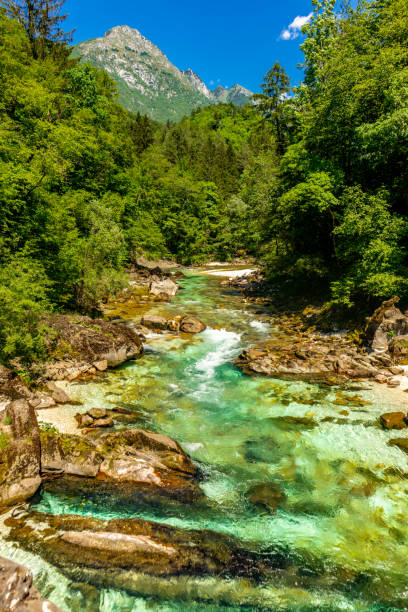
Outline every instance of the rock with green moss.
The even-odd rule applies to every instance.
[[[68,515],[60,516],[31,512],[20,518],[9,518],[6,522],[10,530],[9,538],[25,549],[40,555],[70,577],[79,573],[90,584],[129,590],[134,592],[137,588],[137,580],[141,573],[153,577],[216,575],[222,577],[240,576],[249,578],[264,575],[279,565],[280,557],[272,553],[261,555],[245,549],[232,537],[206,530],[188,530],[139,519],[117,519],[108,521],[87,517]]]
[[[24,400],[15,400],[7,405],[0,413],[0,506],[12,505],[28,499],[34,495],[41,483],[40,472],[40,437],[38,424],[34,409]]]
[[[42,430],[40,435],[41,439],[41,468],[44,473],[51,473],[56,472],[69,474],[84,477],[96,477],[102,464],[103,458],[97,451],[94,445],[89,443],[80,436],[62,434],[56,431]]]
[[[140,489],[149,489],[153,495],[181,498],[192,501],[203,496],[197,483],[198,475],[197,468],[176,442],[164,435],[137,429],[108,433],[93,432],[85,439],[81,436],[62,434],[51,428],[41,430],[41,464],[43,473],[59,473],[64,475],[81,477],[81,484],[90,491],[99,488],[121,495],[124,490],[130,497],[137,496]]]
[[[79,368],[78,374],[97,371],[92,364],[105,362],[109,366],[116,366],[130,359],[140,357],[143,352],[143,346],[137,333],[129,327],[109,323],[101,319],[92,319],[86,316],[58,315],[53,315],[46,318],[43,322],[49,330],[48,339],[48,349],[50,356],[59,361],[64,360],[71,360],[85,365]]]

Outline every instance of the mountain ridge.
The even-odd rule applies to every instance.
[[[196,108],[222,102],[231,102],[237,105],[248,103],[252,93],[241,85],[235,85],[229,89],[223,88],[223,93],[221,97],[216,93],[219,87],[211,91],[198,75],[190,68],[183,71],[173,65],[161,49],[144,36],[136,29],[126,25],[111,27],[102,37],[85,41],[77,44],[73,47],[72,56],[81,58],[84,62],[88,61],[97,67],[106,70],[117,83],[120,101],[124,107],[133,112],[139,112],[161,121],[176,121]]]

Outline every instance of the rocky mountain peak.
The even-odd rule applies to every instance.
[[[175,121],[188,114],[195,108],[221,102],[231,102],[241,105],[247,103],[250,92],[239,86],[233,86],[232,94],[224,88],[217,88],[214,92],[209,90],[203,81],[191,68],[181,71],[169,61],[165,54],[153,43],[142,35],[137,29],[124,25],[110,28],[103,37],[77,44],[73,49],[72,57],[81,57],[82,61],[89,62],[99,68],[106,70],[117,83],[120,101],[124,107],[133,112],[139,112],[162,121],[170,120]]]
[[[210,99],[212,97],[212,93],[207,87],[197,73],[193,72],[191,68],[186,69],[183,73],[193,87],[199,91],[205,96]]]

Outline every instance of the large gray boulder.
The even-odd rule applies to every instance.
[[[177,292],[179,288],[177,284],[170,278],[165,278],[167,279],[153,281],[151,282],[149,290],[151,294],[158,296],[164,294],[168,296],[174,296]]]
[[[0,411],[0,506],[13,505],[32,497],[37,490],[41,483],[40,472],[40,435],[36,415],[33,407],[25,400],[15,400]]]
[[[77,362],[85,361],[89,363],[99,363],[103,361],[109,366],[116,366],[128,360],[141,356],[143,352],[143,346],[137,333],[129,327],[121,325],[115,325],[100,319],[93,319],[83,316],[61,315],[51,315],[44,320],[44,324],[52,330],[48,340],[48,349],[51,357],[58,355],[58,359],[75,358]]]
[[[0,557],[0,608],[1,612],[62,612],[59,608],[50,602],[42,599],[40,594],[33,585],[33,577],[31,571],[24,567],[6,559]]]

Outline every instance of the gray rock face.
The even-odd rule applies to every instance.
[[[62,612],[59,608],[50,602],[42,599],[40,593],[33,586],[33,577],[31,571],[11,561],[0,558],[0,608],[1,612]]]
[[[0,505],[6,506],[15,504],[32,497],[37,490],[41,483],[40,472],[40,440],[39,429],[34,409],[24,400],[15,400],[0,412]]]

